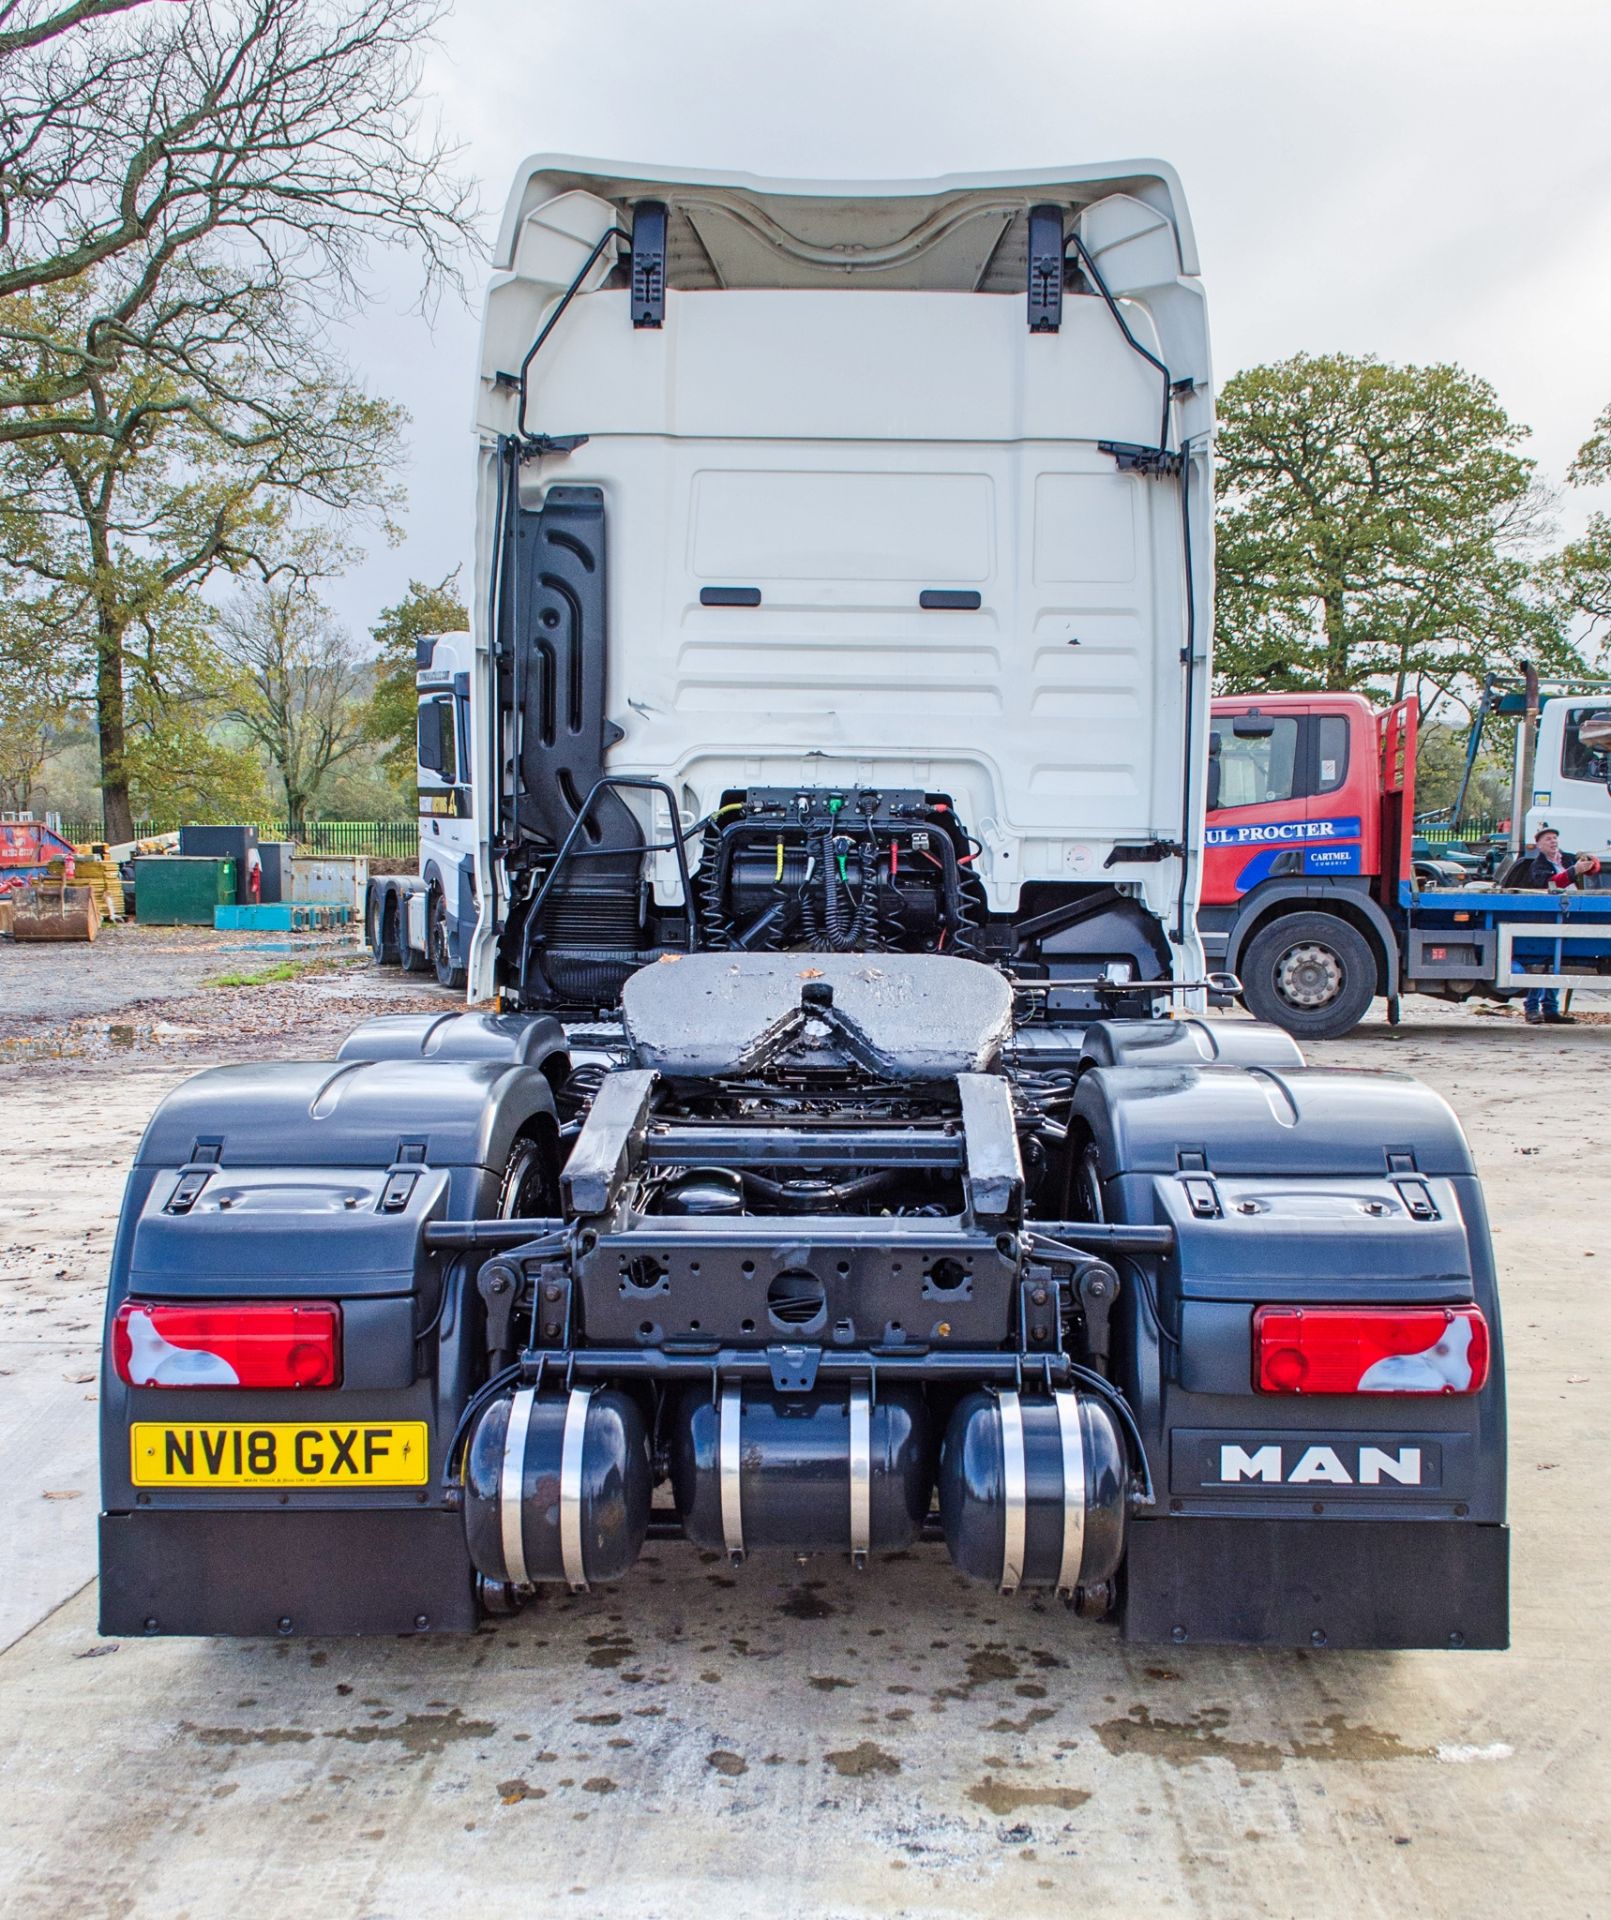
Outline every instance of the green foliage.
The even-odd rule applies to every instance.
[[[371,631],[379,652],[378,672],[369,710],[368,735],[383,748],[383,764],[393,783],[412,798],[416,765],[416,641],[421,637],[469,630],[469,621],[456,570],[434,587],[412,580],[403,599],[383,612]]]
[[[67,406],[77,425],[0,446],[0,490],[15,504],[0,523],[0,559],[16,584],[22,615],[53,636],[80,699],[94,710],[108,832],[127,838],[141,732],[160,733],[176,702],[187,705],[196,724],[211,698],[215,719],[225,708],[205,634],[212,615],[202,591],[216,575],[294,578],[339,567],[346,556],[332,529],[364,519],[387,527],[401,493],[392,474],[405,414],[357,388],[312,338],[287,354],[286,312],[273,297],[253,295],[212,316],[212,331],[186,371],[131,357],[112,372],[89,374],[82,399]],[[30,299],[39,316],[37,357],[48,361],[55,351],[51,320],[94,298],[93,288],[78,282],[57,285]]]
[[[241,988],[290,982],[314,973],[340,972],[368,965],[367,957],[325,954],[297,960],[282,961],[260,969],[231,971],[207,978],[203,984],[213,988]]]
[[[1217,668],[1222,689],[1277,688],[1415,692],[1425,713],[1444,692],[1467,690],[1489,670],[1513,669],[1529,658],[1551,673],[1581,671],[1552,603],[1534,584],[1535,550],[1545,529],[1531,461],[1518,451],[1528,430],[1509,419],[1489,385],[1455,366],[1402,367],[1340,354],[1307,356],[1246,370],[1229,381],[1220,398],[1217,626]]]
[[[1581,623],[1589,646],[1602,646],[1611,636],[1611,515],[1598,511],[1592,513],[1583,536],[1567,545],[1555,564],[1554,580],[1568,615]],[[1593,486],[1611,482],[1611,404],[1602,410],[1589,437],[1580,449],[1567,475],[1573,486]]]
[[[29,806],[54,746],[71,723],[73,705],[69,683],[47,632],[14,600],[0,592],[0,808],[22,810]]]
[[[228,674],[228,712],[263,753],[283,787],[289,819],[299,825],[319,803],[331,774],[362,745],[369,674],[353,643],[305,582],[289,578],[257,584],[241,593],[216,622]]]
[[[1452,807],[1459,794],[1468,742],[1468,728],[1436,721],[1423,723],[1418,734],[1416,800],[1418,812],[1444,811]],[[1467,818],[1497,818],[1509,813],[1511,798],[1511,768],[1504,749],[1506,730],[1496,725],[1488,728],[1479,749],[1462,815]]]

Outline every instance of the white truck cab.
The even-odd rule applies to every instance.
[[[480,916],[469,954],[469,996],[514,1007],[607,1004],[633,967],[687,947],[894,946],[1009,958],[1060,1007],[1106,1007],[1148,984],[1202,980],[1195,921],[1211,581],[1210,365],[1194,237],[1174,171],[1156,162],[896,183],[767,180],[542,156],[521,167],[506,210],[485,314],[477,404],[480,456],[471,698]]]
[[[1531,802],[1526,815],[1524,845],[1530,845],[1534,835],[1545,823],[1558,829],[1561,846],[1576,854],[1606,855],[1611,849],[1611,687],[1550,694],[1543,703],[1534,755]]]
[[[473,647],[468,633],[422,637],[417,643],[417,784],[420,845],[417,875],[372,875],[366,902],[366,936],[377,963],[395,960],[408,972],[430,967],[443,986],[460,987],[465,983],[465,964],[477,916],[475,868],[479,835],[471,757]]]

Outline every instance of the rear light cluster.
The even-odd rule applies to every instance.
[[[339,1306],[325,1302],[280,1302],[171,1304],[125,1301],[115,1316],[112,1332],[114,1366],[119,1379],[132,1386],[171,1388],[310,1388],[338,1386],[341,1378],[341,1319]]]
[[[1489,1329],[1477,1307],[1319,1307],[1265,1306],[1254,1311],[1254,1376],[1259,1391],[1289,1394],[1475,1394],[1486,1383],[1490,1365]]]

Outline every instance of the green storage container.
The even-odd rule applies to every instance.
[[[214,909],[220,904],[234,904],[237,895],[234,859],[172,856],[138,858],[134,863],[136,920],[141,924],[214,926]]]

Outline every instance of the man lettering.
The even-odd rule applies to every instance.
[[[1353,1484],[1352,1479],[1333,1448],[1314,1445],[1306,1451],[1289,1477],[1292,1484],[1323,1483],[1345,1485]]]
[[[1277,1483],[1281,1481],[1281,1454],[1279,1446],[1271,1444],[1260,1447],[1251,1454],[1240,1445],[1222,1445],[1220,1449],[1220,1481],[1226,1483],[1234,1482],[1245,1478]]]
[[[1361,1485],[1378,1485],[1384,1477],[1400,1485],[1417,1486],[1421,1481],[1421,1450],[1417,1447],[1398,1448],[1396,1455],[1376,1447],[1365,1446],[1360,1449],[1359,1478]]]

